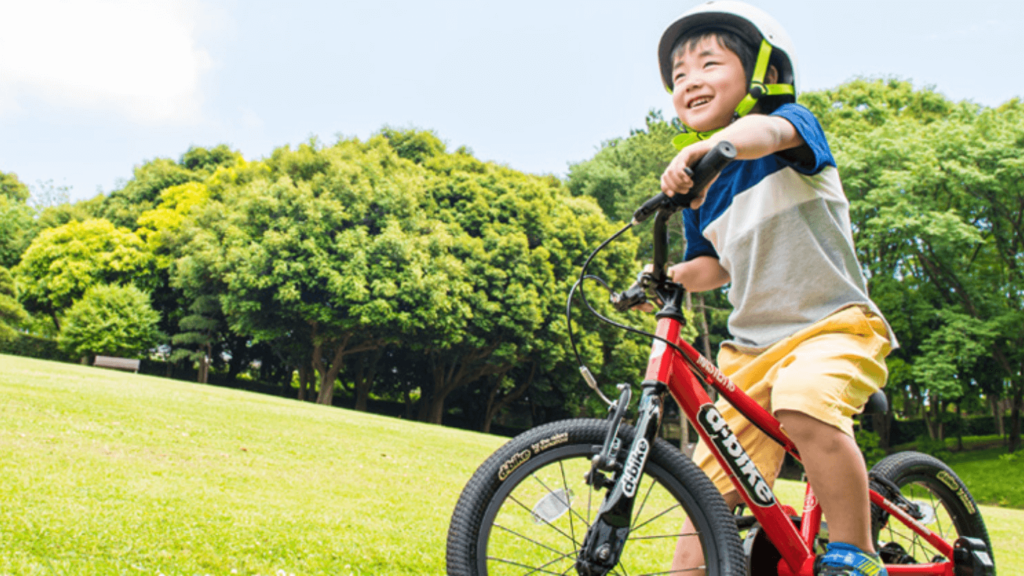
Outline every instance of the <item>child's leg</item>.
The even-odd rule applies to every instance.
[[[669,573],[674,574],[680,573],[695,576],[705,576],[705,570],[695,568],[704,565],[704,558],[701,547],[695,544],[696,539],[688,534],[693,534],[696,528],[688,518],[685,522],[678,540]],[[741,502],[741,496],[734,490],[722,495],[731,510]]]
[[[801,413],[792,411],[779,411],[776,415],[787,433],[796,445],[801,455],[807,477],[821,506],[828,524],[830,542],[840,542],[854,545],[866,552],[874,552],[870,526],[870,502],[868,496],[868,482],[866,466],[854,439],[832,426]]]

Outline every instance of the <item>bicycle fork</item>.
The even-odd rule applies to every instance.
[[[596,489],[609,488],[608,493],[594,521],[586,533],[575,564],[578,573],[582,576],[604,576],[618,564],[625,543],[629,535],[635,498],[646,462],[654,444],[662,418],[662,397],[665,387],[659,383],[645,383],[642,390],[635,436],[624,461],[618,459],[619,444],[618,431],[622,418],[629,403],[631,393],[628,386],[624,387],[610,417],[611,424],[601,451],[594,459],[586,481]],[[608,479],[602,472],[612,472],[614,479]]]

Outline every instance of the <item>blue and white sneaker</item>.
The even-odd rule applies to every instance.
[[[887,571],[878,555],[864,552],[858,547],[843,543],[829,543],[825,554],[818,559],[815,569],[815,576],[887,576]]]

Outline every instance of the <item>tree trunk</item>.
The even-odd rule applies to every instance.
[[[368,400],[370,388],[369,380],[366,384],[357,384],[355,387],[355,394],[356,398],[354,408],[357,411],[367,412],[368,406]]]
[[[212,344],[209,343],[205,345],[202,358],[200,361],[199,373],[197,379],[200,384],[207,384],[209,379],[209,369],[211,361],[212,351]]]
[[[943,440],[941,418],[942,414],[941,407],[941,402],[937,399],[932,399],[929,406],[927,406],[923,412],[926,426],[930,439],[935,440]]]
[[[890,444],[892,421],[892,411],[880,414],[872,414],[872,430],[879,435],[879,447],[888,453],[890,448]]]
[[[378,364],[385,350],[385,346],[380,346],[374,350],[366,353],[363,358],[359,358],[359,365],[354,377],[354,389],[356,397],[355,410],[360,411],[367,411],[369,394],[376,376],[376,372]]]
[[[432,396],[429,400],[425,407],[426,409],[424,420],[426,422],[434,424],[441,425],[443,420],[445,396]]]
[[[712,353],[710,342],[709,325],[707,317],[705,302],[705,298],[703,293],[698,293],[698,304],[700,309],[701,331],[701,341],[705,357],[714,364],[716,363]],[[717,401],[717,391],[709,385],[707,391],[712,402]],[[682,420],[688,423],[684,416]]]
[[[444,401],[452,391],[487,376],[508,371],[512,365],[498,366],[488,365],[484,362],[502,342],[497,342],[484,349],[475,349],[449,358],[450,363],[446,364],[445,358],[438,360],[438,353],[431,353],[429,359],[432,376],[431,389],[423,393],[418,414],[418,420],[440,425],[444,410]]]
[[[963,399],[962,399],[956,403],[957,427],[957,441],[958,451],[961,452],[964,450],[963,441],[963,433],[962,435],[963,426],[962,411],[961,407]]]
[[[312,358],[312,364],[320,375],[320,391],[316,403],[327,405],[331,405],[333,401],[334,385],[341,368],[344,356],[374,349],[382,345],[382,341],[372,339],[363,341],[363,343],[352,348],[347,347],[353,334],[348,332],[338,339],[333,339],[325,342],[320,339],[317,330],[318,326],[317,322],[311,322],[311,336],[314,347]],[[324,343],[329,346],[334,345],[334,354],[329,366],[325,365],[323,359]]]
[[[989,394],[989,403],[991,408],[997,433],[1001,438],[1005,434],[1003,418],[1003,412],[1000,399],[995,396],[995,394]]]
[[[405,419],[410,420],[413,418],[414,412],[414,404],[412,400],[411,394],[411,390],[405,389],[403,393],[405,408],[404,415],[405,413]]]
[[[1014,392],[1013,405],[1011,415],[1009,443],[1009,452],[1014,453],[1020,446],[1021,424],[1021,416],[1022,400],[1024,400],[1024,387],[1020,387]]]
[[[329,367],[323,364],[321,346],[317,345],[315,349],[313,362],[320,374],[320,390],[317,400],[317,404],[332,405],[333,399],[334,385],[338,374],[341,369],[345,346],[347,342],[347,337],[344,342],[337,346]]]
[[[514,388],[510,393],[499,400],[495,401],[497,393],[500,389],[502,378],[506,372],[499,373],[491,377],[495,382],[495,385],[490,392],[482,426],[482,433],[490,433],[491,423],[498,413],[504,408],[522,396],[531,387],[536,371],[536,363],[531,364],[530,374],[524,382]]]
[[[306,401],[307,397],[307,392],[312,392],[312,368],[310,364],[303,361],[299,367],[299,384],[297,397],[299,401]]]

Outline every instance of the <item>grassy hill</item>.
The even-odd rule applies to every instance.
[[[318,574],[443,574],[446,525],[460,490],[477,465],[505,439],[222,388],[0,355],[0,575],[45,574],[239,574],[264,576]],[[1001,574],[1024,571],[1020,527],[1024,525],[1024,511],[982,507],[994,538]],[[801,487],[793,482],[779,487],[784,499],[800,502]]]

